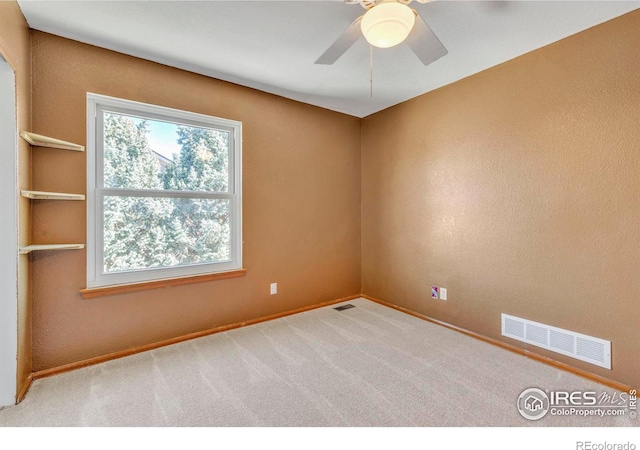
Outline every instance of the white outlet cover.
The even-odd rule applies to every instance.
[[[440,299],[443,300],[447,300],[447,289],[441,287],[439,291],[440,293]]]
[[[270,295],[274,295],[277,294],[277,289],[278,291],[277,284],[278,283],[271,283],[270,286]]]

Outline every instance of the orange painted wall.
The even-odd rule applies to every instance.
[[[640,11],[634,12],[364,119],[362,152],[362,264],[364,293],[472,331],[524,347],[500,335],[500,316],[502,312],[613,341],[613,371],[531,346],[527,349],[632,386],[640,386],[640,307],[640,67]],[[430,299],[430,285],[448,287],[448,301]]]
[[[33,78],[33,131],[76,143],[85,143],[86,93],[91,92],[243,121],[243,215],[244,265],[248,270],[246,277],[86,300],[82,300],[77,292],[86,286],[86,255],[84,251],[38,253],[32,258],[34,342],[34,370],[44,369],[201,330],[256,318],[360,293],[360,120],[258,91],[43,33],[32,31]],[[33,237],[36,242],[86,242],[86,216],[84,202],[39,202],[33,206]],[[35,189],[82,193],[86,190],[85,154],[35,148],[33,182]],[[269,283],[278,282],[278,295],[269,296]]]
[[[16,2],[0,1],[0,53],[14,70],[16,82],[17,118],[19,130],[28,130],[31,125],[30,53],[29,28]],[[18,263],[18,363],[17,386],[19,393],[22,389],[27,378],[31,373],[31,306],[29,294],[29,283],[30,277],[28,256],[20,256]],[[31,170],[31,149],[27,143],[19,138],[18,159],[18,177],[19,189],[26,189],[30,186]],[[19,246],[28,245],[31,237],[30,200],[18,197],[19,219]]]

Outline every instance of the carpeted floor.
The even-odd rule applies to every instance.
[[[35,381],[25,400],[19,405],[0,411],[0,426],[635,426],[640,422],[626,417],[561,417],[548,415],[535,423],[522,418],[515,407],[518,396],[526,388],[612,391],[605,387],[364,299],[349,301],[355,308],[339,312],[327,307],[186,342],[48,378]]]

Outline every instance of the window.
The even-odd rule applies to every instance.
[[[241,239],[241,123],[209,116],[92,94],[88,94],[87,196],[88,218],[88,288],[228,271],[242,268]]]

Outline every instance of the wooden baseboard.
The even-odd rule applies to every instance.
[[[29,389],[34,378],[33,374],[28,376],[23,387],[20,392],[16,397],[16,405],[20,403],[25,397]]]
[[[92,358],[56,367],[35,372],[27,379],[25,385],[16,399],[18,403],[24,399],[33,380],[47,377],[143,352],[178,343],[222,332],[267,321],[355,299],[361,297],[432,323],[452,330],[531,359],[595,382],[622,392],[629,392],[632,388],[624,384],[551,359],[515,346],[441,321],[365,294],[358,294],[310,306],[304,307],[238,323],[231,324],[185,335]]]
[[[362,293],[361,297],[380,304],[397,310],[429,322],[452,330],[512,352],[553,367],[573,374],[616,390],[622,392],[628,393],[633,387],[624,384],[592,373],[546,357],[510,344],[467,330],[407,309],[399,306],[373,297]]]
[[[362,296],[358,294],[314,305],[287,311],[242,322],[227,325],[197,332],[157,342],[136,347],[76,362],[44,370],[33,372],[29,380],[31,383],[31,378],[36,379],[48,377],[116,359],[174,344],[210,335],[276,319],[287,316],[355,299]],[[27,391],[23,388],[25,395]]]

